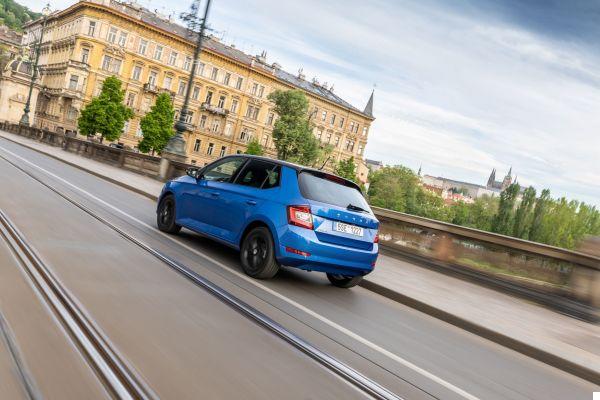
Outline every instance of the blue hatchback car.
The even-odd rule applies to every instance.
[[[251,277],[265,279],[273,277],[282,265],[313,271],[324,272],[332,284],[339,287],[352,287],[359,283],[363,276],[372,271],[378,255],[378,222],[357,185],[350,181],[325,172],[263,157],[244,155],[235,155],[222,158],[202,168],[189,168],[186,175],[166,183],[158,200],[157,225],[162,232],[176,233],[184,227],[223,243],[240,251],[241,263],[245,272]]]

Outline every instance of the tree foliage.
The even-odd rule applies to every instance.
[[[356,169],[355,161],[352,155],[350,158],[337,162],[334,168],[334,173],[341,177],[347,179],[356,183],[357,182]]]
[[[12,29],[20,31],[25,23],[38,18],[42,16],[40,13],[33,12],[26,7],[19,4],[12,0],[0,0],[0,25],[5,25]]]
[[[278,159],[295,162],[306,165],[312,165],[319,158],[320,152],[319,141],[313,136],[308,114],[308,101],[304,93],[300,90],[277,90],[268,95],[268,99],[275,104],[274,110],[278,117],[273,129],[273,137]]]
[[[252,139],[248,144],[245,154],[262,156],[264,153],[264,151],[257,139]]]
[[[117,140],[120,136],[123,130],[125,122],[133,116],[133,111],[123,104],[124,92],[121,88],[121,82],[116,76],[110,76],[104,81],[100,95],[92,99],[92,101],[84,107],[78,120],[78,126],[81,134],[87,136],[92,136],[99,133],[103,139],[111,141]]]
[[[161,152],[175,132],[173,127],[173,123],[175,112],[173,108],[170,95],[166,93],[162,93],[157,96],[155,104],[147,114],[141,119],[140,124],[143,136],[142,140],[139,142],[138,147],[140,151],[146,153],[151,151],[152,153]]]
[[[491,231],[561,247],[574,248],[587,235],[600,235],[600,212],[593,206],[564,198],[552,199],[549,190],[544,189],[536,200],[536,190],[531,187],[524,190],[519,202],[519,186],[515,184],[508,187],[499,198],[485,195],[476,199],[471,203],[459,202],[446,204],[439,195],[423,188],[420,184],[419,177],[405,166],[383,168],[370,174],[369,200],[372,205],[487,231]]]

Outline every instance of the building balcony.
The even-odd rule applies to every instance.
[[[150,83],[145,83],[143,86],[143,90],[150,93],[157,94],[159,93],[159,89],[156,84]]]
[[[204,110],[209,112],[210,113],[223,116],[227,116],[229,114],[229,110],[227,110],[221,107],[212,106],[210,103],[205,102],[201,104],[201,110]]]

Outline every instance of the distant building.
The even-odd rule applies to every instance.
[[[4,47],[4,52],[3,56],[7,58],[13,58],[20,53],[21,44],[22,38],[22,34],[10,29],[6,26],[2,25],[0,28],[0,45]]]
[[[382,168],[383,168],[383,163],[380,161],[379,161],[367,159],[365,161],[366,165],[371,172],[375,172]]]

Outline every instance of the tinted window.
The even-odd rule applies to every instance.
[[[280,168],[276,165],[272,163],[260,160],[251,160],[236,179],[235,183],[246,186],[266,189],[276,187],[279,183]]]
[[[339,183],[331,179],[327,179],[324,174],[323,177],[307,172],[303,172],[299,174],[299,184],[302,196],[308,199],[345,208],[350,204],[370,211],[369,205],[359,190],[352,186],[347,186],[343,183]]]
[[[225,182],[229,181],[236,172],[244,163],[246,159],[239,157],[222,160],[209,166],[203,171],[203,179],[211,181]]]

